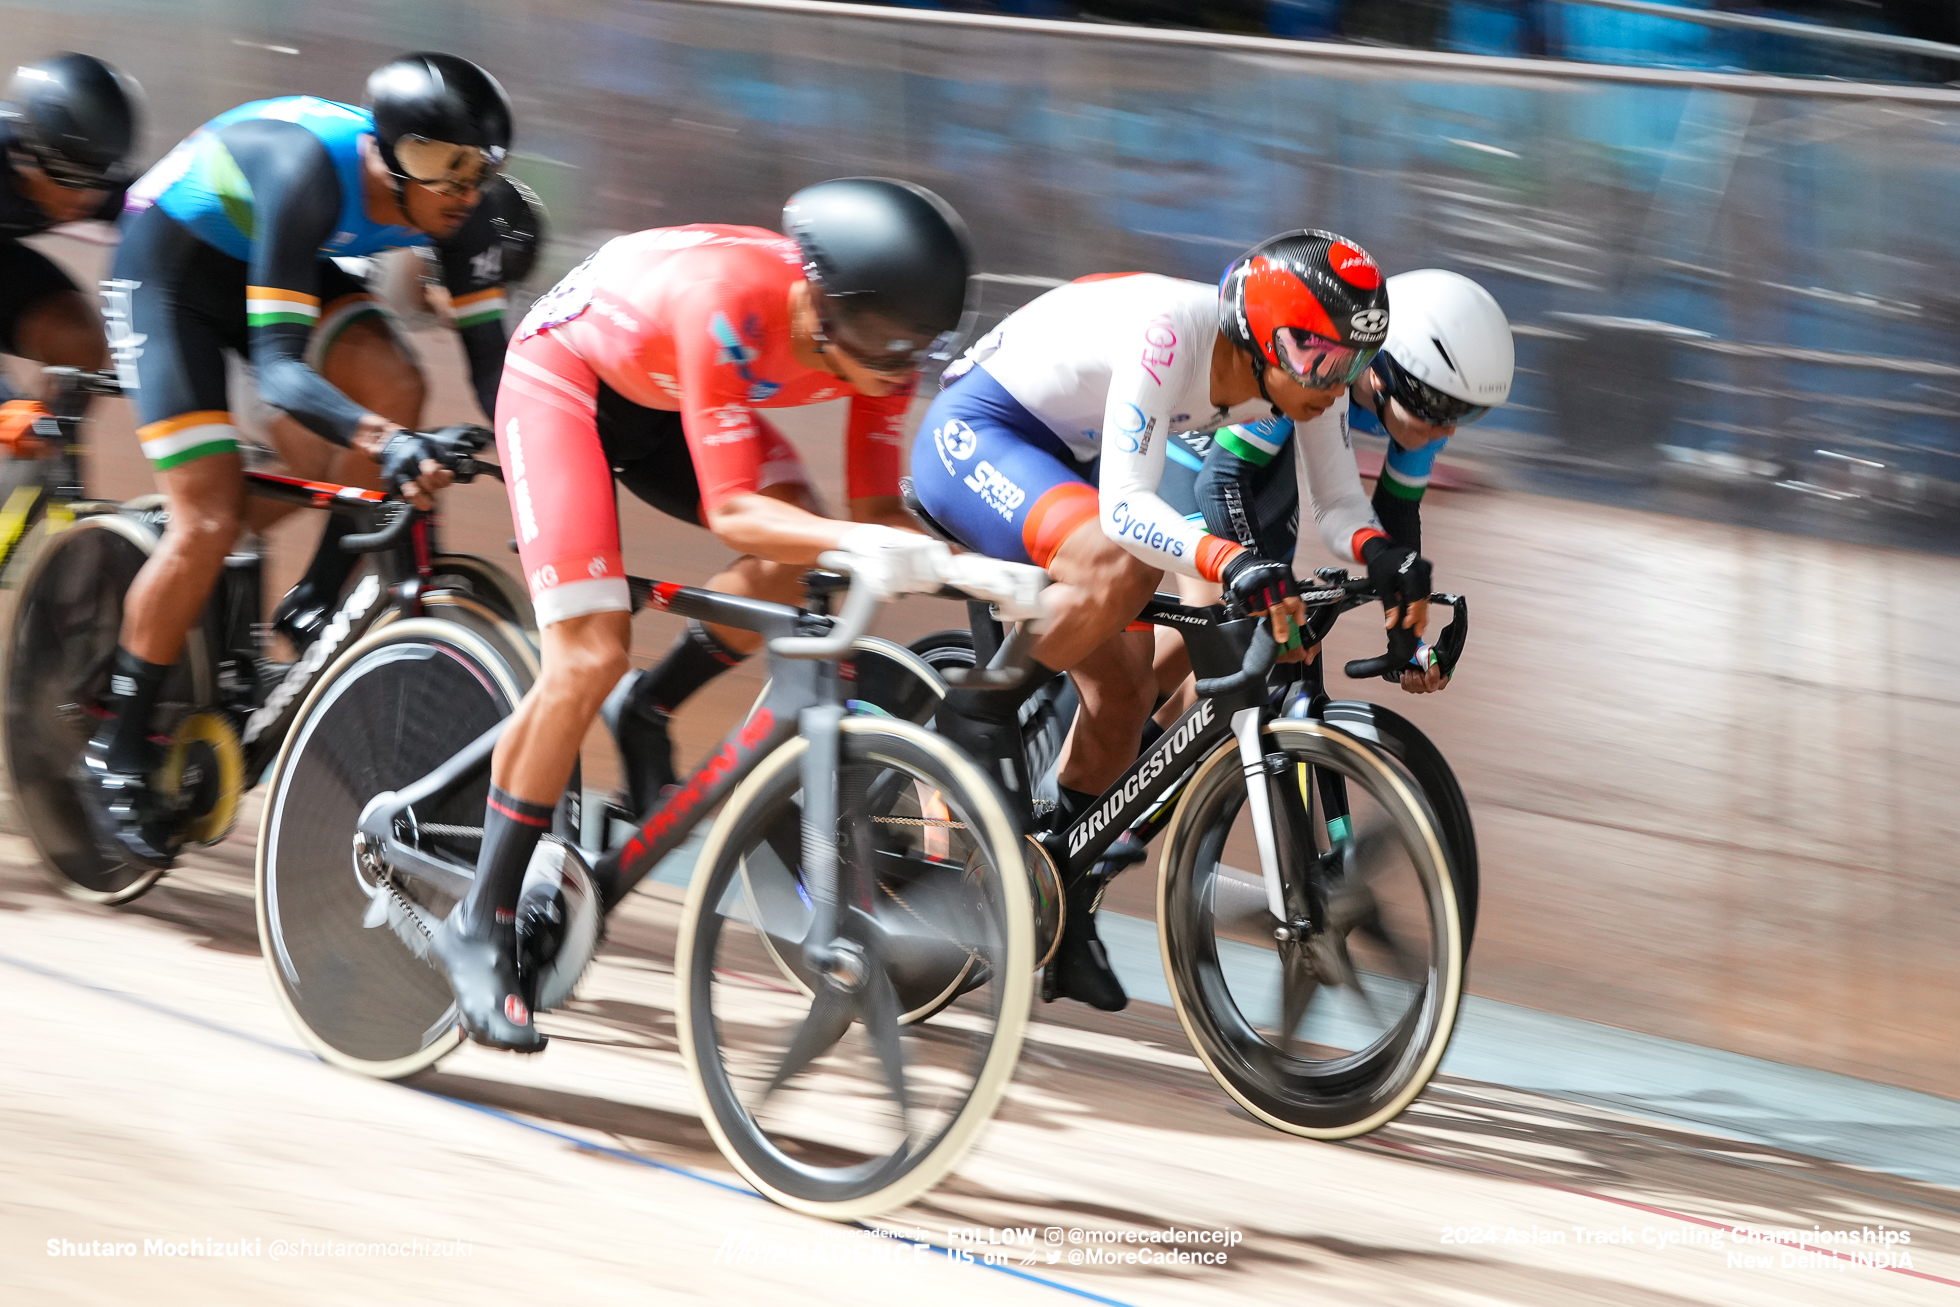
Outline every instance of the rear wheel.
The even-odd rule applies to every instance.
[[[1404,1111],[1434,1076],[1453,1030],[1461,995],[1465,939],[1449,845],[1414,776],[1378,747],[1312,721],[1281,719],[1266,727],[1265,752],[1285,757],[1284,783],[1272,786],[1276,839],[1297,852],[1284,924],[1270,912],[1236,747],[1220,748],[1198,766],[1173,819],[1159,885],[1159,938],[1177,1013],[1199,1055],[1220,1085],[1253,1115],[1288,1133],[1327,1139],[1349,1138],[1376,1129]],[[1324,803],[1331,794],[1347,811],[1330,815]]]
[[[769,755],[731,796],[702,852],[684,909],[676,965],[682,984],[677,1020],[682,1049],[705,1120],[725,1156],[761,1191],[784,1206],[833,1219],[852,1219],[900,1207],[924,1193],[957,1163],[992,1114],[1012,1075],[1028,1016],[1035,957],[1027,882],[1013,823],[981,773],[946,743],[918,727],[873,716],[844,719],[840,770],[839,949],[852,963],[828,974],[814,969],[805,955],[814,916],[802,868],[800,763],[808,746],[798,738]],[[929,1026],[905,1019],[922,1009],[939,1009]],[[866,812],[868,794],[885,795]]]
[[[6,755],[20,821],[59,885],[74,897],[105,903],[125,903],[147,891],[165,873],[136,866],[99,848],[70,776],[96,723],[94,713],[105,694],[121,630],[125,592],[157,542],[148,526],[122,514],[107,513],[84,518],[44,540],[20,587],[7,649],[4,725]],[[159,720],[208,701],[209,679],[201,633],[194,628],[183,654],[159,695]]]
[[[262,949],[278,1000],[306,1042],[328,1062],[369,1075],[393,1079],[427,1068],[459,1041],[453,998],[447,983],[388,924],[386,894],[407,894],[430,921],[442,919],[454,903],[416,882],[382,881],[353,843],[360,816],[374,796],[418,781],[512,711],[536,674],[532,653],[520,630],[487,611],[452,599],[429,607],[444,616],[401,619],[377,628],[344,653],[313,688],[282,748],[266,799],[258,843],[257,904]],[[453,845],[429,834],[466,863],[473,858],[489,783],[488,767],[438,801],[416,807],[419,827],[454,826]]]

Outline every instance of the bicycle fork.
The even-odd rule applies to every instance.
[[[1230,722],[1237,742],[1263,875],[1268,911],[1281,923],[1291,922],[1287,909],[1262,740],[1262,710],[1256,706],[1235,711]]]

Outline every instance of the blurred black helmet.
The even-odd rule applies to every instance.
[[[138,125],[136,85],[96,57],[65,51],[16,69],[8,89],[9,107],[4,108],[18,146],[30,154],[51,179],[65,187],[77,189],[110,189],[128,179],[127,159],[135,143]]]
[[[425,51],[403,56],[377,69],[368,80],[365,99],[373,114],[383,160],[396,177],[428,184],[482,185],[503,165],[512,139],[512,114],[509,100],[500,84],[478,65],[457,56]]]
[[[920,186],[883,178],[846,178],[813,185],[793,194],[784,207],[784,229],[800,246],[806,277],[820,294],[817,306],[825,334],[859,362],[880,372],[916,368],[932,352],[937,341],[958,329],[966,306],[973,257],[964,222],[944,200]]]
[[[547,211],[535,191],[506,175],[497,177],[486,187],[479,203],[497,235],[501,252],[501,276],[506,284],[516,285],[525,281],[534,268],[547,234]]]

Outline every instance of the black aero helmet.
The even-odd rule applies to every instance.
[[[1387,338],[1390,318],[1388,290],[1378,265],[1363,249],[1332,231],[1300,230],[1273,237],[1253,247],[1232,264],[1221,281],[1220,326],[1227,339],[1262,363],[1281,369],[1314,389],[1348,384],[1358,377]]]
[[[479,205],[487,216],[498,238],[502,281],[514,285],[522,283],[533,270],[546,236],[547,210],[533,190],[508,175],[495,177],[486,187]]]
[[[936,343],[959,328],[965,310],[973,257],[965,225],[951,206],[933,192],[909,183],[881,178],[845,178],[809,186],[791,196],[784,207],[784,230],[799,243],[806,277],[818,292],[817,307],[824,337],[873,370],[891,372],[916,368],[933,352]]]
[[[135,143],[138,125],[136,85],[100,60],[85,54],[65,52],[16,68],[8,88],[8,106],[0,107],[10,122],[16,143],[58,184],[75,189],[110,189],[128,178],[127,158]]]
[[[503,164],[513,136],[511,104],[501,85],[483,69],[466,59],[444,53],[420,52],[402,56],[376,70],[368,79],[365,99],[373,114],[382,159],[395,178],[452,187],[481,184]]]

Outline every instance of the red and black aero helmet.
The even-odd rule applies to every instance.
[[[1263,364],[1279,368],[1313,389],[1349,384],[1365,369],[1388,335],[1389,299],[1381,269],[1363,249],[1335,233],[1322,230],[1301,230],[1278,235],[1253,247],[1232,264],[1221,281],[1220,326],[1228,339]]]

